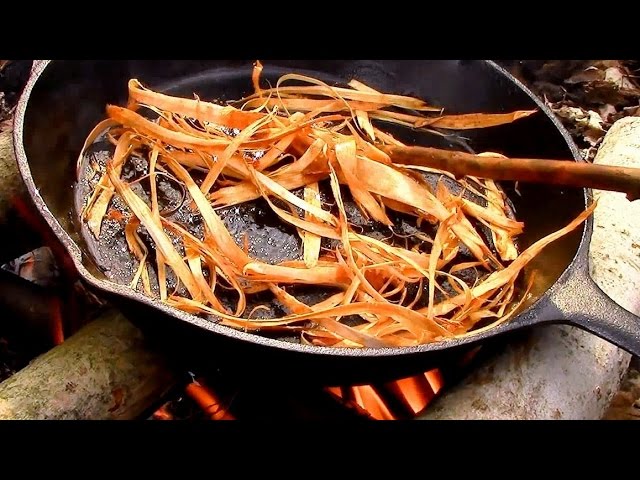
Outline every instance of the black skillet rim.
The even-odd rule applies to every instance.
[[[346,357],[394,357],[446,350],[468,344],[522,327],[516,320],[521,317],[531,317],[548,298],[555,286],[561,283],[569,276],[576,265],[584,260],[593,228],[593,220],[591,216],[586,220],[578,248],[571,261],[559,277],[547,291],[530,306],[511,320],[479,334],[408,347],[362,348],[344,348],[313,346],[283,341],[233,329],[175,309],[121,285],[97,278],[87,270],[83,263],[81,250],[62,227],[56,218],[48,208],[38,190],[32,177],[23,141],[24,120],[31,92],[44,71],[54,60],[36,60],[30,77],[22,93],[15,111],[13,136],[15,154],[20,174],[37,209],[70,255],[79,275],[92,286],[107,293],[119,296],[142,303],[163,313],[214,333],[234,339],[280,350],[316,355]],[[481,60],[513,83],[527,95],[554,125],[559,134],[563,137],[576,161],[583,161],[578,149],[569,133],[549,108],[543,102],[515,77],[491,60]],[[584,189],[585,207],[591,198],[591,189]],[[530,319],[527,324],[533,323]]]

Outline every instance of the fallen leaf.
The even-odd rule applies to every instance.
[[[608,68],[618,68],[622,67],[622,63],[618,60],[597,60],[592,62],[592,66],[602,70],[606,70]]]
[[[571,85],[575,84],[584,83],[599,80],[604,80],[605,76],[605,72],[595,67],[591,66],[584,70],[578,72],[570,77],[563,82]]]
[[[534,82],[533,88],[539,96],[544,97],[550,103],[555,102],[559,102],[564,100],[567,94],[567,90],[561,85],[557,85],[547,82]]]
[[[584,132],[583,136],[584,140],[590,144],[591,146],[595,147],[597,143],[601,140],[605,132],[602,130],[589,129]]]
[[[583,135],[585,140],[593,146],[595,146],[605,134],[602,124],[603,120],[599,113],[589,110],[588,113],[588,118],[584,126],[585,130]]]
[[[640,116],[640,105],[636,105],[636,106],[625,107],[623,110],[626,117],[627,116]]]
[[[603,125],[604,122],[599,113],[592,110],[586,110],[576,107],[562,106],[553,111],[566,123],[570,123],[575,127],[576,133],[581,135],[586,142],[593,146],[602,138],[605,132]]]
[[[633,106],[628,106],[621,109],[621,110],[610,116],[608,123],[611,124],[620,119],[625,117],[629,117],[640,116],[640,105],[631,105]]]
[[[586,111],[581,108],[563,105],[558,108],[554,108],[554,113],[563,119],[570,121],[577,124],[584,124],[589,121],[589,115]]]
[[[585,83],[584,90],[586,96],[586,100],[591,104],[609,104],[617,106],[628,104],[629,99],[640,98],[640,90],[636,88],[621,88],[614,82],[606,80]]]
[[[610,121],[610,116],[615,115],[617,112],[616,108],[613,105],[609,104],[605,104],[600,107],[599,110],[600,117],[601,117],[603,121],[609,123]]]
[[[541,62],[541,66],[539,60],[533,63],[537,65],[534,67],[536,79],[540,81],[549,82],[557,84],[561,84],[563,80],[571,76],[574,72],[585,69],[590,66],[592,62],[585,60],[547,60]]]
[[[612,83],[620,89],[638,89],[634,82],[630,78],[628,72],[626,72],[626,69],[615,67],[611,67],[606,69],[604,73],[604,80]]]
[[[589,109],[588,114],[588,118],[586,121],[585,127],[589,129],[598,130],[603,131],[602,125],[603,121],[599,113]]]

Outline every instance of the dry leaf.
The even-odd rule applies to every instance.
[[[607,69],[604,73],[604,80],[610,82],[614,84],[621,89],[636,89],[637,87],[634,83],[629,77],[625,69],[614,67],[612,67]]]
[[[627,107],[623,109],[625,116],[640,116],[640,105],[636,105],[636,106]]]
[[[553,108],[554,113],[561,118],[572,122],[576,124],[587,116],[585,111],[581,108],[577,107],[571,107],[566,105],[562,105],[557,108]]]
[[[591,66],[584,70],[577,73],[573,75],[569,78],[564,81],[564,83],[573,85],[574,84],[584,83],[599,80],[604,80],[605,76],[605,72],[595,67]]]
[[[599,108],[599,112],[600,116],[604,122],[610,123],[609,121],[609,117],[616,114],[617,112],[616,108],[613,105],[609,104],[605,104]]]
[[[622,64],[620,60],[595,60],[597,61],[593,61],[592,65],[597,68],[601,70],[605,70],[608,68],[622,68]]]
[[[592,110],[586,111],[582,108],[565,106],[561,106],[553,111],[562,118],[570,121],[581,127],[588,129],[602,130],[602,125],[603,121],[599,114]]]
[[[593,145],[601,139],[605,132],[602,124],[604,123],[600,114],[592,110],[586,111],[582,108],[563,106],[553,111],[566,122],[573,124],[577,131],[583,135],[584,140]]]
[[[583,136],[585,141],[587,141],[591,146],[595,146],[601,140],[604,135],[605,132],[602,130],[597,130],[592,129],[585,131]]]

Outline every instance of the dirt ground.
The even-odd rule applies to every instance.
[[[540,96],[562,121],[571,133],[585,159],[592,160],[608,128],[617,120],[625,116],[640,116],[640,91],[638,77],[640,70],[640,60],[511,60],[498,62],[518,78],[535,93]],[[0,129],[8,127],[19,95],[28,77],[31,60],[0,60]],[[627,376],[604,419],[640,419],[640,359],[634,358]],[[5,337],[0,330],[0,382],[27,364],[32,357],[23,339]],[[186,412],[176,416],[188,417],[193,415],[193,409],[181,396],[173,401],[177,409]]]

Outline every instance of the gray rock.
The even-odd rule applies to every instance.
[[[577,328],[565,326],[545,326],[534,329],[521,339],[507,346],[503,352],[487,361],[456,386],[447,391],[422,414],[420,419],[600,419],[620,386],[621,380],[628,368],[630,355],[606,341]],[[594,229],[589,252],[591,277],[619,305],[636,314],[640,313],[640,201],[629,202],[623,193],[593,191],[599,203],[594,215]],[[617,121],[608,132],[593,163],[635,167],[640,167],[640,118],[628,117]]]

